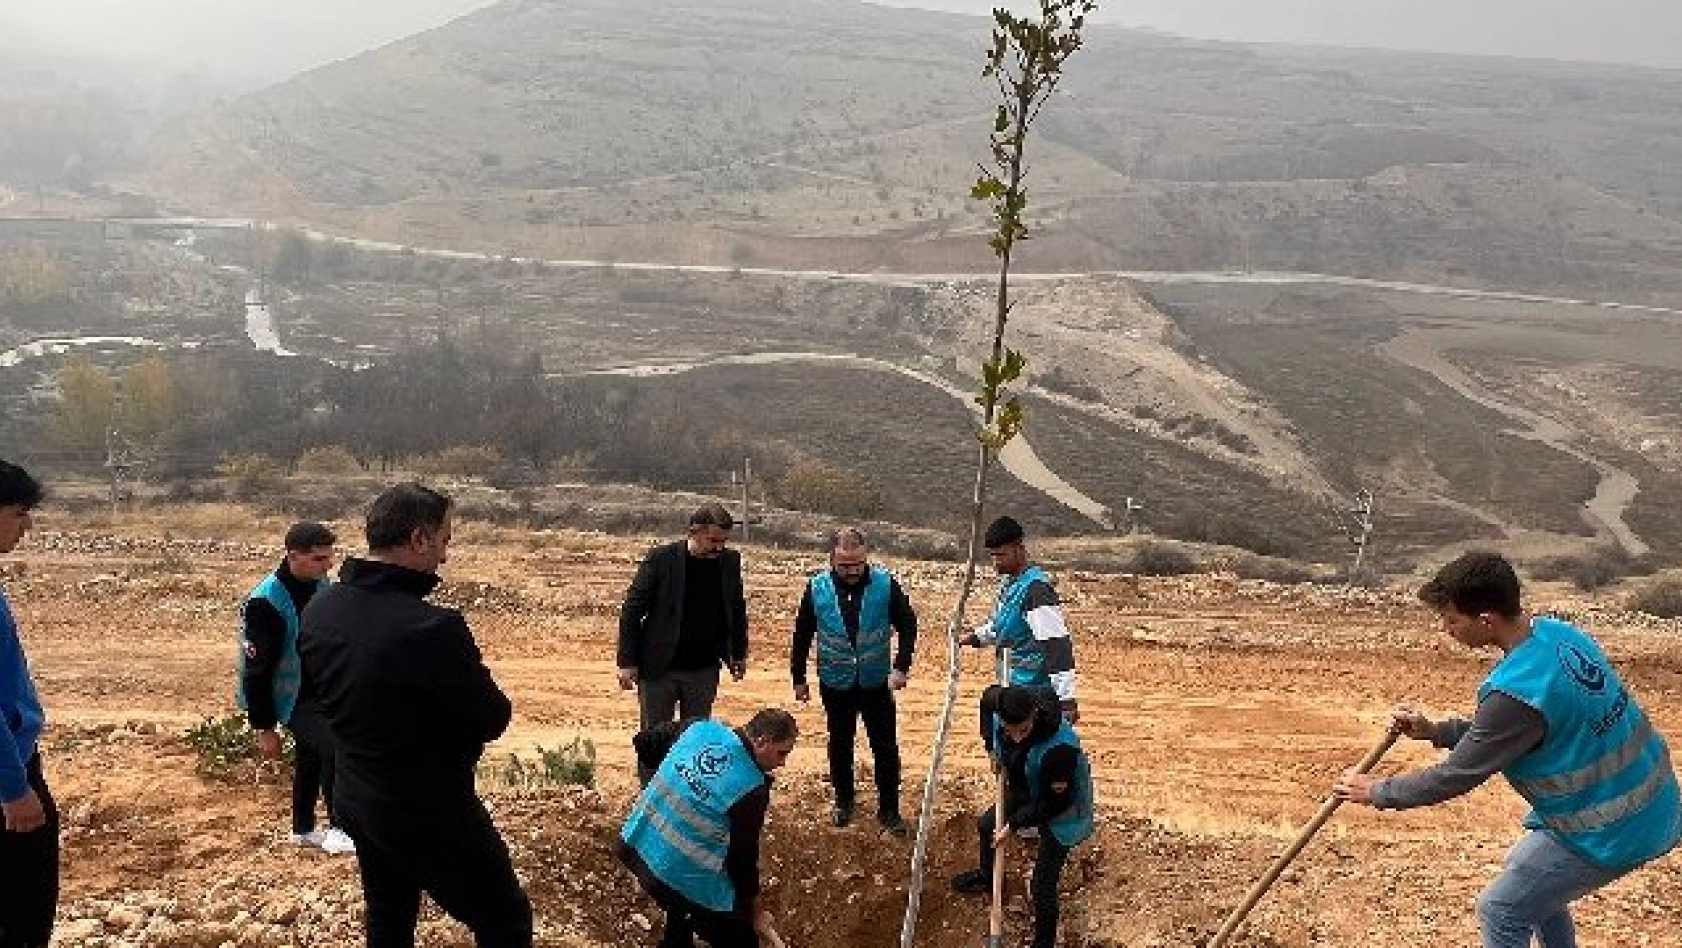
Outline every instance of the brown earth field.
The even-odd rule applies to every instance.
[[[1447,643],[1404,589],[1351,592],[1244,581],[1221,575],[1166,580],[1070,571],[1058,576],[1075,633],[1084,711],[1081,731],[1098,779],[1100,830],[1064,874],[1064,945],[1200,947],[1321,802],[1334,777],[1380,739],[1392,705],[1415,700],[1435,715],[1464,709],[1490,660]],[[77,520],[52,510],[1,569],[51,721],[42,752],[65,818],[59,946],[338,946],[361,942],[360,896],[352,860],[283,843],[288,802],[283,775],[249,768],[220,783],[199,776],[183,730],[230,709],[238,600],[272,563],[284,522],[231,506]],[[437,599],[463,609],[516,712],[511,732],[487,752],[481,783],[537,908],[539,946],[628,946],[653,944],[660,915],[606,852],[632,797],[629,744],[635,702],[614,685],[612,645],[620,596],[650,538],[626,540],[596,534],[508,531],[469,521],[461,524]],[[1393,814],[1346,806],[1271,891],[1234,944],[1246,948],[1371,945],[1419,948],[1476,944],[1473,900],[1515,836],[1522,805],[1507,788],[1490,785],[1441,808]],[[753,647],[747,679],[724,687],[718,713],[738,723],[760,705],[790,705],[805,734],[774,794],[763,866],[768,903],[790,948],[896,945],[909,875],[910,845],[878,834],[868,817],[841,831],[828,827],[821,710],[791,703],[786,645],[802,581],[818,556],[745,546]],[[971,721],[988,662],[965,655],[959,709],[937,795],[918,945],[940,948],[981,945],[988,919],[984,902],[951,894],[946,880],[974,859],[971,814],[989,798],[989,777]],[[1613,611],[1551,587],[1537,588],[1534,604],[1571,611],[1599,635],[1661,729],[1682,735],[1682,625]],[[943,694],[945,618],[957,596],[961,566],[898,560],[884,550],[922,615],[926,635],[900,709],[908,807],[919,797]],[[1577,912],[1583,946],[1674,945],[1682,923],[1682,862],[1670,857],[1583,901]],[[498,766],[581,735],[599,749],[596,787],[509,789]],[[1007,945],[1025,943],[1025,851],[1012,852]],[[422,922],[422,945],[470,945],[468,933],[430,910]],[[1416,744],[1396,748],[1380,769],[1422,765],[1437,753]],[[991,592],[984,584],[968,613],[977,621]],[[874,803],[865,776],[860,808]]]

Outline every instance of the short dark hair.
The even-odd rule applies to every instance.
[[[725,507],[719,504],[708,504],[697,509],[689,516],[689,524],[691,528],[698,527],[717,526],[727,530],[733,529],[735,522],[733,517]]]
[[[750,740],[764,738],[776,743],[782,743],[796,739],[799,734],[798,724],[792,714],[780,708],[764,708],[755,714],[745,726],[744,732]]]
[[[332,546],[337,543],[337,537],[331,529],[322,523],[311,521],[302,521],[293,524],[286,532],[284,540],[285,549],[289,552],[302,552],[325,546]]]
[[[0,459],[0,506],[20,506],[26,509],[32,509],[40,503],[44,495],[42,485],[22,468]]]
[[[449,514],[453,501],[447,496],[414,481],[395,485],[382,492],[371,504],[366,515],[365,536],[370,551],[389,550],[406,544],[416,529],[438,530]]]
[[[1434,608],[1452,607],[1456,612],[1470,616],[1486,613],[1495,613],[1507,618],[1515,618],[1521,613],[1521,584],[1510,562],[1498,553],[1486,551],[1474,551],[1464,554],[1441,568],[1433,578],[1421,587],[1418,594],[1420,600]]]
[[[1022,541],[1025,535],[1025,531],[1019,522],[1008,516],[1001,516],[993,521],[986,529],[984,537],[984,546],[989,550]]]
[[[996,700],[996,712],[1001,720],[1009,726],[1017,726],[1031,719],[1036,711],[1037,703],[1034,695],[1030,689],[1014,686],[1008,686],[999,690]]]
[[[861,547],[869,550],[870,545],[867,535],[858,527],[850,526],[838,529],[831,535],[830,550],[845,549]]]

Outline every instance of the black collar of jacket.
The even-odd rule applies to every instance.
[[[347,557],[340,571],[340,581],[345,584],[365,588],[388,588],[409,593],[419,598],[427,597],[442,580],[437,574],[412,569],[383,561],[353,557]]]

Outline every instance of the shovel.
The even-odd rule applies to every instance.
[[[1331,817],[1342,801],[1331,794],[1323,803],[1317,813],[1304,827],[1285,852],[1278,857],[1264,874],[1251,888],[1240,905],[1230,914],[1222,926],[1207,944],[1205,948],[1221,948],[1226,945],[1235,932],[1285,869]],[[1400,734],[1387,730],[1384,739],[1377,743],[1355,769],[1360,773],[1368,773],[1398,740]]]

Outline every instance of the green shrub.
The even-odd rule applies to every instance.
[[[596,751],[592,740],[578,735],[569,743],[549,750],[538,744],[536,760],[510,754],[503,765],[495,769],[495,775],[505,787],[518,790],[536,790],[564,786],[593,787],[596,768]]]
[[[239,713],[232,713],[220,718],[209,716],[185,732],[184,740],[197,754],[196,772],[203,777],[215,780],[228,780],[247,767],[262,764],[256,745],[256,732],[250,728],[244,715]],[[283,733],[283,760],[289,764],[293,758],[294,750],[290,736]]]

